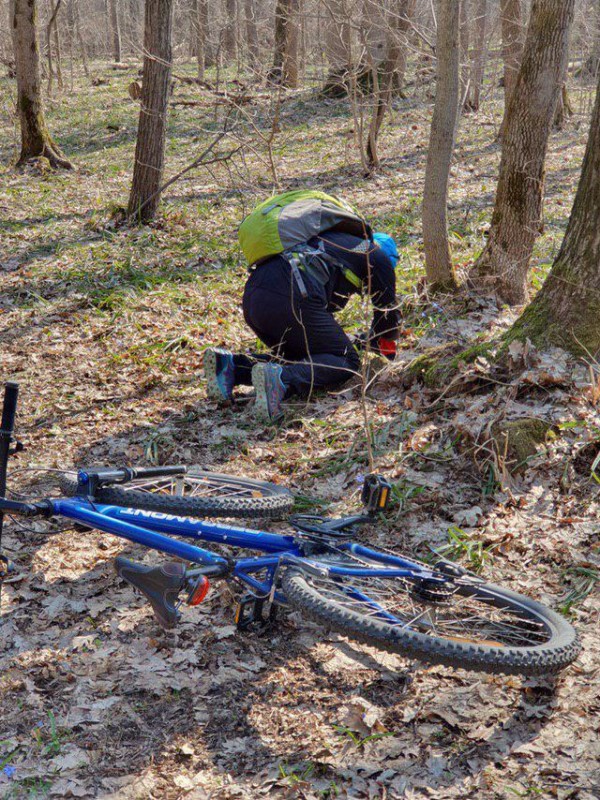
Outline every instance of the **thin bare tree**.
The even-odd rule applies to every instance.
[[[445,290],[456,288],[457,282],[452,263],[448,237],[447,214],[447,201],[449,174],[457,126],[460,95],[459,64],[459,39],[460,3],[455,0],[439,0],[437,18],[437,35],[436,52],[437,58],[436,95],[429,141],[422,210],[423,237],[427,280],[433,289]]]
[[[488,0],[477,0],[475,24],[475,39],[471,73],[469,93],[467,102],[469,110],[477,112],[480,106],[480,100],[488,48],[487,43],[488,11]]]
[[[122,57],[121,46],[121,34],[119,16],[118,0],[108,0],[108,5],[110,28],[112,48],[112,56],[115,62],[117,63],[121,62]]]

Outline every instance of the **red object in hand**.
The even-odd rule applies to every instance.
[[[383,338],[379,338],[377,343],[380,354],[391,360],[395,358],[397,350],[397,346],[395,341]]]

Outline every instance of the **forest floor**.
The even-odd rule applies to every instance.
[[[118,73],[96,63],[93,73],[106,82],[93,86],[81,76],[49,105],[49,126],[77,169],[53,174],[41,163],[18,173],[10,165],[17,151],[11,82],[0,79],[0,379],[18,379],[22,390],[18,429],[28,448],[12,465],[11,487],[30,493],[47,491],[49,476],[17,470],[40,465],[58,470],[89,463],[189,463],[285,483],[298,494],[301,507],[337,513],[358,509],[358,476],[369,467],[365,434],[370,436],[375,466],[394,482],[394,506],[382,522],[362,532],[364,539],[425,556],[436,548],[496,581],[562,609],[582,633],[583,653],[555,684],[428,667],[357,645],[288,614],[266,634],[237,632],[233,624],[235,592],[218,584],[200,609],[186,609],[176,634],[162,633],[145,603],[115,577],[111,562],[123,544],[105,535],[37,524],[22,528],[9,521],[3,545],[21,571],[3,590],[0,630],[0,798],[66,797],[157,798],[529,798],[590,799],[599,795],[598,601],[598,481],[592,466],[600,447],[600,393],[597,367],[515,349],[515,373],[491,383],[489,365],[479,359],[443,394],[404,379],[404,367],[426,347],[452,342],[466,346],[501,331],[515,315],[475,297],[430,299],[416,288],[424,271],[419,213],[432,102],[420,96],[398,101],[382,133],[382,171],[365,179],[354,144],[354,120],[347,101],[325,101],[305,91],[286,95],[269,157],[270,101],[264,97],[246,106],[240,127],[217,147],[224,153],[244,140],[247,149],[230,162],[191,172],[166,192],[157,224],[138,229],[115,225],[131,181],[138,107],[126,94],[137,69]],[[274,188],[273,165],[281,187],[314,186],[345,196],[402,244],[398,279],[406,313],[400,359],[382,369],[366,398],[367,432],[358,386],[291,406],[276,427],[256,423],[248,394],[228,410],[207,402],[200,370],[206,345],[256,346],[242,319],[239,300],[246,275],[235,237],[242,215]],[[494,138],[500,118],[499,95],[490,89],[480,114],[463,116],[452,175],[450,219],[455,261],[466,267],[481,248],[490,216],[500,152]],[[531,285],[539,286],[560,244],[579,174],[590,108],[589,87],[573,88],[576,116],[549,141],[543,233],[536,246]],[[224,109],[174,105],[169,122],[166,177],[192,161],[221,126]],[[510,475],[509,455],[491,443],[494,424],[526,416],[552,424],[545,441]],[[358,300],[342,316],[350,329],[364,329],[368,309]],[[176,81],[173,102],[198,100],[194,88]],[[154,560],[132,545],[126,553]]]

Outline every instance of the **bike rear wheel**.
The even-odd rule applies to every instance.
[[[421,661],[499,674],[538,675],[555,673],[576,659],[580,649],[575,630],[563,617],[531,599],[494,585],[477,582],[468,576],[453,578],[444,589],[421,586],[405,578],[324,574],[316,575],[295,566],[283,573],[282,586],[289,603],[312,619],[356,640]],[[328,565],[355,567],[362,566],[352,555],[336,557]],[[385,567],[370,560],[369,567]],[[326,567],[329,562],[325,559],[319,564]]]
[[[293,496],[289,490],[276,484],[191,468],[185,475],[154,477],[150,479],[137,479],[121,485],[103,486],[96,491],[95,498],[98,503],[198,517],[279,518],[290,512],[294,502]],[[61,489],[69,496],[77,495],[77,478],[74,472],[61,477]]]

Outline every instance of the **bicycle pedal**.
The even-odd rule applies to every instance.
[[[263,628],[275,621],[277,614],[277,606],[266,598],[258,598],[254,595],[249,593],[241,597],[236,609],[235,623],[239,631],[243,631],[253,627]]]
[[[4,555],[0,555],[0,583],[4,582],[9,580],[17,574],[17,566]]]

